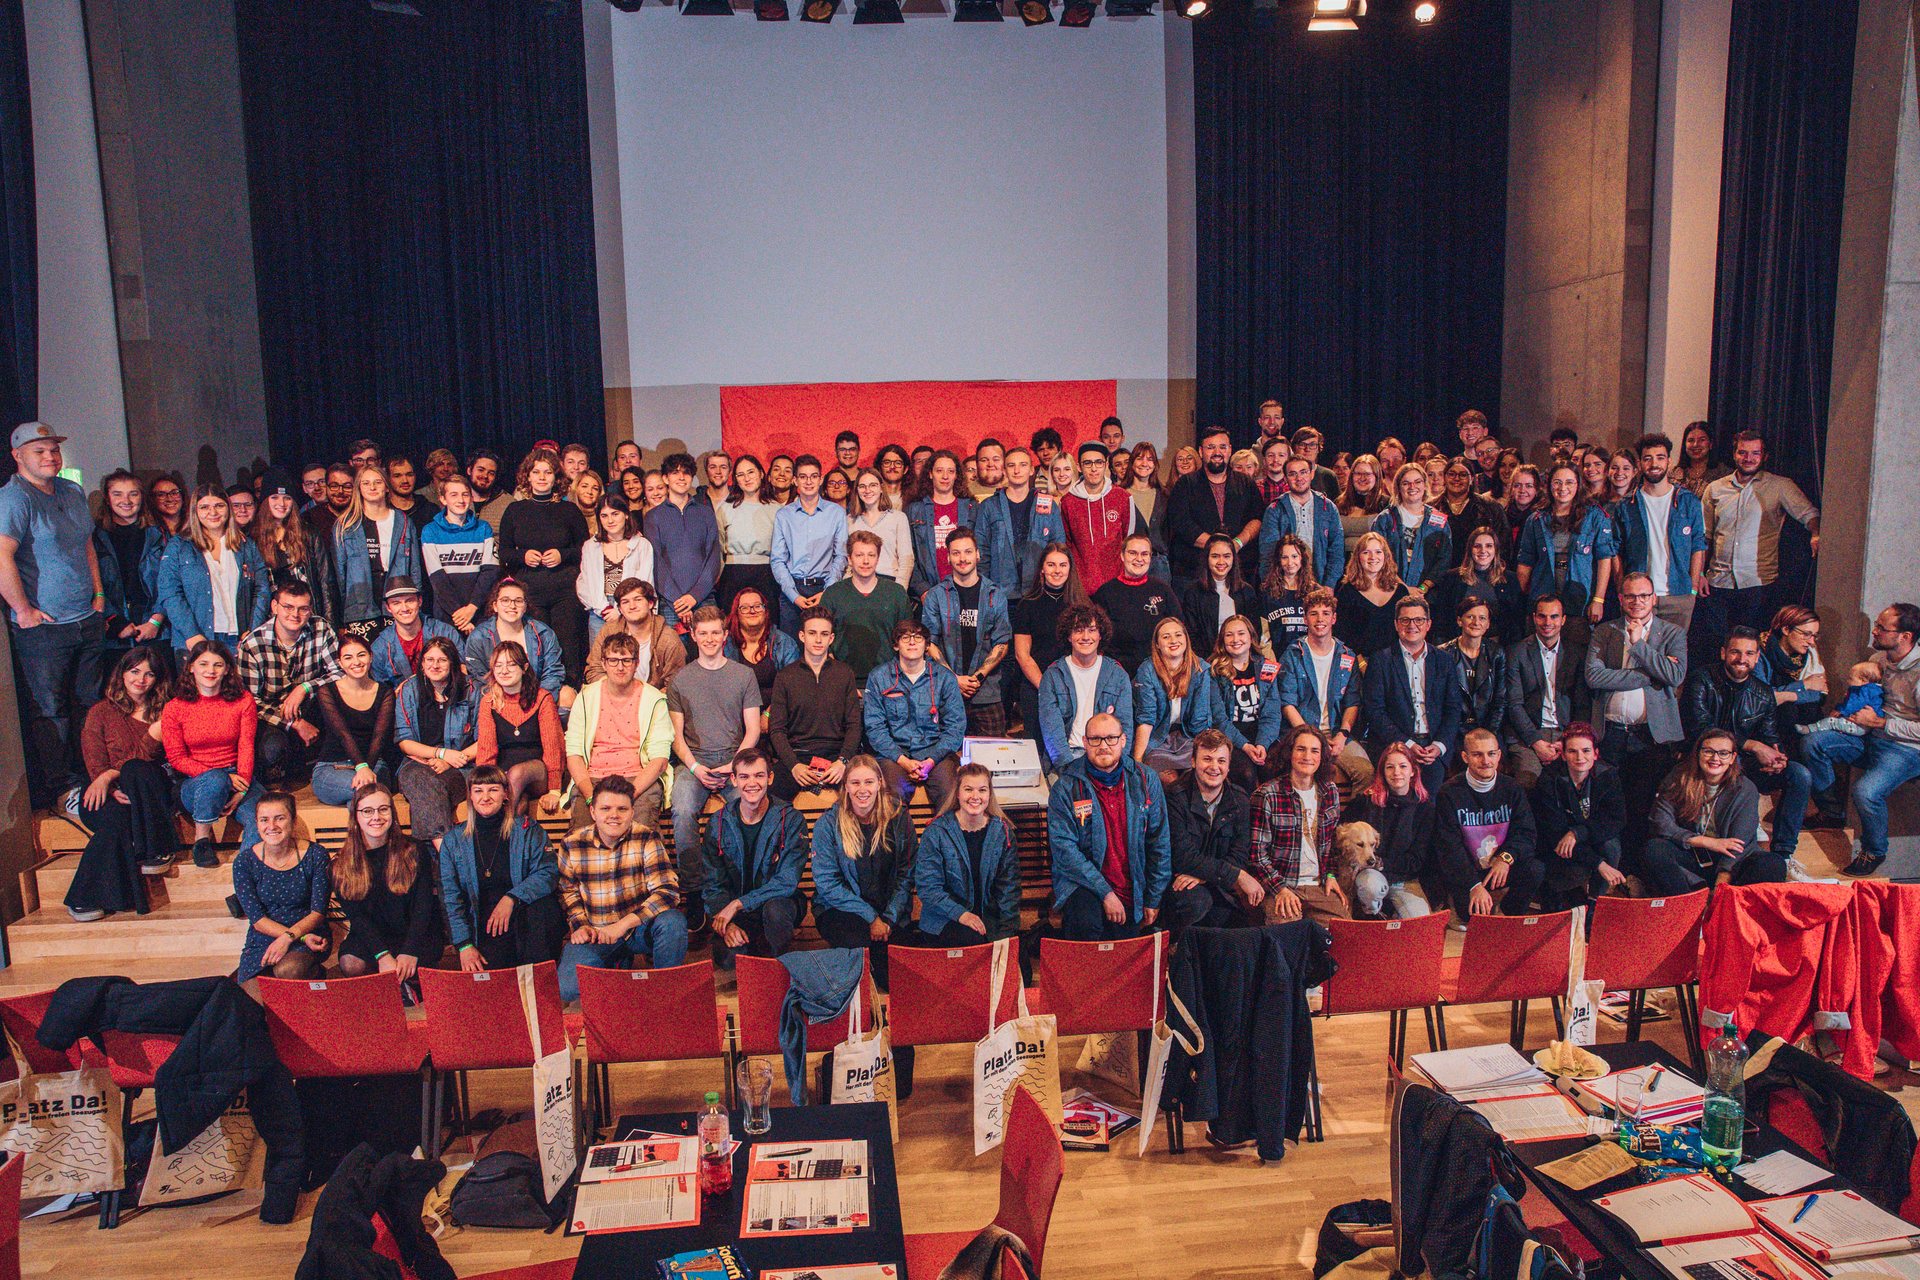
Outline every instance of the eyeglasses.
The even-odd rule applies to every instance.
[[[1124,740],[1123,735],[1113,735],[1088,736],[1083,740],[1089,745],[1111,746],[1121,744]]]
[[[362,806],[356,811],[362,816],[391,816],[393,809],[389,803],[380,805]]]
[[[1703,748],[1699,750],[1702,758],[1717,760],[1731,760],[1737,755],[1736,751],[1728,749]]]
[[[1790,633],[1804,640],[1816,640],[1820,633],[1819,625],[1803,625],[1799,627],[1789,628]]]
[[[1643,592],[1621,593],[1621,599],[1635,601],[1650,600],[1655,598],[1655,593],[1648,591]]]
[[[603,655],[603,665],[609,667],[616,665],[626,667],[635,666],[637,661],[634,657],[626,656]]]

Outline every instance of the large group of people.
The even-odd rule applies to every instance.
[[[1842,824],[1850,789],[1861,831],[1849,872],[1870,875],[1887,855],[1889,793],[1920,774],[1920,605],[1892,603],[1875,620],[1872,654],[1831,689],[1817,649],[1819,622],[1781,577],[1780,530],[1791,518],[1818,544],[1819,511],[1743,431],[1720,466],[1703,423],[1611,452],[1557,430],[1536,466],[1471,410],[1458,418],[1459,453],[1384,438],[1369,452],[1333,454],[1268,401],[1247,449],[1216,427],[1168,463],[1113,419],[1072,449],[1049,427],[1021,445],[982,439],[971,455],[839,436],[830,458],[669,453],[651,470],[628,441],[603,479],[586,446],[540,441],[518,461],[435,449],[421,464],[361,440],[346,458],[225,488],[113,472],[94,501],[62,474],[61,435],[36,422],[12,433],[16,475],[0,488],[0,564],[36,808],[66,808],[92,835],[66,904],[77,920],[148,909],[143,877],[166,870],[190,821],[194,862],[215,866],[224,823],[240,824],[234,891],[251,924],[239,976],[503,965],[555,957],[569,998],[579,964],[678,963],[704,937],[717,955],[784,952],[808,918],[835,945],[961,945],[1020,929],[1019,843],[986,770],[963,759],[966,737],[1029,737],[1046,773],[1051,926],[1072,939],[1314,917],[1555,910],[1635,883],[1654,893],[1787,878],[1802,827]],[[345,846],[333,858],[295,841],[299,787],[347,813]],[[1362,858],[1338,830],[1361,821],[1376,835]],[[905,806],[919,787],[936,815],[918,831]],[[564,816],[573,832],[555,843],[541,824]]]

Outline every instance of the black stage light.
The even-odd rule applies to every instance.
[[[1064,0],[1059,23],[1064,28],[1085,28],[1090,26],[1096,10],[1095,0]]]
[[[855,14],[853,20],[854,25],[885,24],[900,24],[904,22],[899,0],[856,0]]]
[[[827,23],[831,22],[838,9],[839,0],[802,0],[800,15],[802,22]]]
[[[733,11],[731,0],[681,0],[680,12],[684,16],[731,16]]]
[[[757,20],[765,22],[781,22],[788,21],[790,17],[789,9],[786,0],[756,0],[755,13]]]
[[[1359,29],[1356,18],[1366,15],[1366,0],[1313,0],[1313,8],[1308,24],[1308,31],[1350,31]]]
[[[1005,17],[999,0],[954,0],[954,21],[959,22],[1003,22]]]
[[[1044,25],[1053,21],[1053,16],[1047,0],[1020,0],[1018,8],[1021,19],[1028,26]]]
[[[633,13],[641,10],[644,0],[609,0],[613,7],[623,12]]]
[[[1134,18],[1150,16],[1159,9],[1158,0],[1106,0],[1105,6],[1106,14],[1109,18]]]

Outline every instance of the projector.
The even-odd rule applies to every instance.
[[[990,770],[995,788],[1027,788],[1041,786],[1042,772],[1038,752],[1034,743],[1029,739],[969,737],[964,740],[961,755],[962,764],[979,764]]]

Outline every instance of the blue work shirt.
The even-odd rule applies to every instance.
[[[775,516],[770,561],[772,572],[783,594],[796,604],[801,596],[795,583],[814,579],[829,585],[843,576],[846,562],[847,514],[843,507],[821,498],[810,514],[798,499],[781,507]]]
[[[93,613],[94,580],[86,558],[94,527],[84,491],[74,481],[55,476],[51,493],[45,493],[16,473],[0,490],[0,535],[16,540],[15,562],[29,600],[56,625],[81,621]]]

